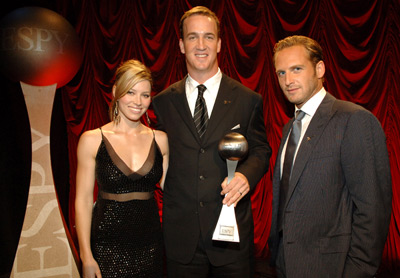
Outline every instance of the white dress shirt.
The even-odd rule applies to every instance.
[[[294,164],[297,154],[298,150],[300,146],[305,133],[315,113],[322,101],[326,95],[326,90],[325,92],[324,86],[320,91],[311,98],[304,104],[300,110],[305,111],[305,115],[301,121],[302,125],[299,143],[297,146],[294,157],[293,162]],[[288,139],[290,135],[290,133],[289,133],[282,151],[280,165],[281,169],[280,173],[282,178],[283,165],[286,149]],[[295,116],[297,111],[298,110],[299,110],[295,105]]]
[[[220,85],[222,77],[222,73],[218,67],[218,72],[212,77],[202,84],[207,88],[203,95],[206,103],[208,115],[210,119]],[[196,100],[198,95],[198,91],[197,86],[201,84],[196,81],[188,74],[188,78],[186,79],[185,90],[188,103],[192,116],[194,116],[194,112]]]

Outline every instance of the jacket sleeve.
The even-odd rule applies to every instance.
[[[342,165],[347,187],[353,202],[353,216],[351,241],[344,269],[343,277],[355,278],[358,277],[372,277],[377,270],[380,264],[382,253],[386,240],[390,221],[392,192],[390,167],[386,143],[385,135],[378,120],[369,112],[365,110],[358,110],[350,116],[343,141],[341,155]]]
[[[165,130],[163,122],[163,118],[160,114],[159,107],[158,108],[158,104],[161,100],[159,99],[163,97],[158,95],[154,97],[152,101],[152,106],[154,113],[156,117],[156,122],[155,127],[157,130],[161,130],[165,132]]]
[[[239,163],[237,171],[245,175],[249,182],[251,190],[256,186],[259,181],[267,171],[269,166],[269,162],[272,152],[271,148],[267,140],[263,112],[262,96],[257,95],[257,100],[253,110],[250,118],[250,122],[246,134],[246,138],[248,142],[249,148],[248,155],[246,159],[243,163]]]

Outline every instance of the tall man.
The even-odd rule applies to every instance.
[[[274,49],[274,62],[280,87],[289,101],[294,104],[298,118],[292,120],[284,127],[273,178],[273,209],[272,224],[269,242],[272,254],[272,263],[276,262],[278,277],[349,277],[372,277],[378,269],[387,235],[391,210],[391,177],[385,135],[378,120],[367,110],[350,102],[338,100],[324,90],[323,83],[325,69],[322,50],[317,42],[305,36],[292,36],[278,42]]]
[[[221,48],[221,40],[219,34],[219,20],[213,12],[202,6],[187,11],[180,20],[180,37],[179,44],[181,52],[185,55],[188,75],[156,96],[153,101],[153,106],[157,119],[157,128],[167,132],[170,146],[170,161],[164,189],[163,206],[163,228],[166,251],[168,276],[173,278],[188,277],[231,277],[243,278],[252,276],[253,268],[253,222],[250,198],[251,192],[268,169],[271,150],[267,141],[263,115],[262,97],[221,72],[218,66],[217,56]],[[238,132],[246,137],[249,147],[248,156],[239,163],[232,181],[226,185],[227,168],[225,160],[218,154],[218,143],[228,132]],[[240,243],[213,241],[212,236],[223,204],[235,205],[236,217],[239,232]],[[204,106],[196,102],[205,100],[205,108],[204,123],[198,123],[202,117],[195,106]],[[195,129],[197,124],[200,130]]]

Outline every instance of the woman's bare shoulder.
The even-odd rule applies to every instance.
[[[162,131],[158,130],[156,130],[154,131],[155,135],[155,139],[161,150],[163,154],[168,153],[168,138],[166,133]]]

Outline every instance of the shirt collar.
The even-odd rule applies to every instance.
[[[315,113],[322,101],[326,95],[326,91],[323,86],[322,89],[306,102],[301,108],[301,110],[305,112],[308,115],[312,117],[313,117]],[[300,109],[295,106],[295,112],[296,112]]]
[[[215,92],[216,91],[211,89],[214,88],[218,85],[219,85],[222,78],[222,73],[220,70],[220,68],[218,68],[218,70],[216,74],[203,83],[203,85],[205,85],[207,89],[211,94],[212,92],[217,93],[218,90]],[[188,90],[187,92],[186,92],[189,97],[195,90],[200,83],[199,83],[190,76],[190,74],[189,73],[186,81]]]

